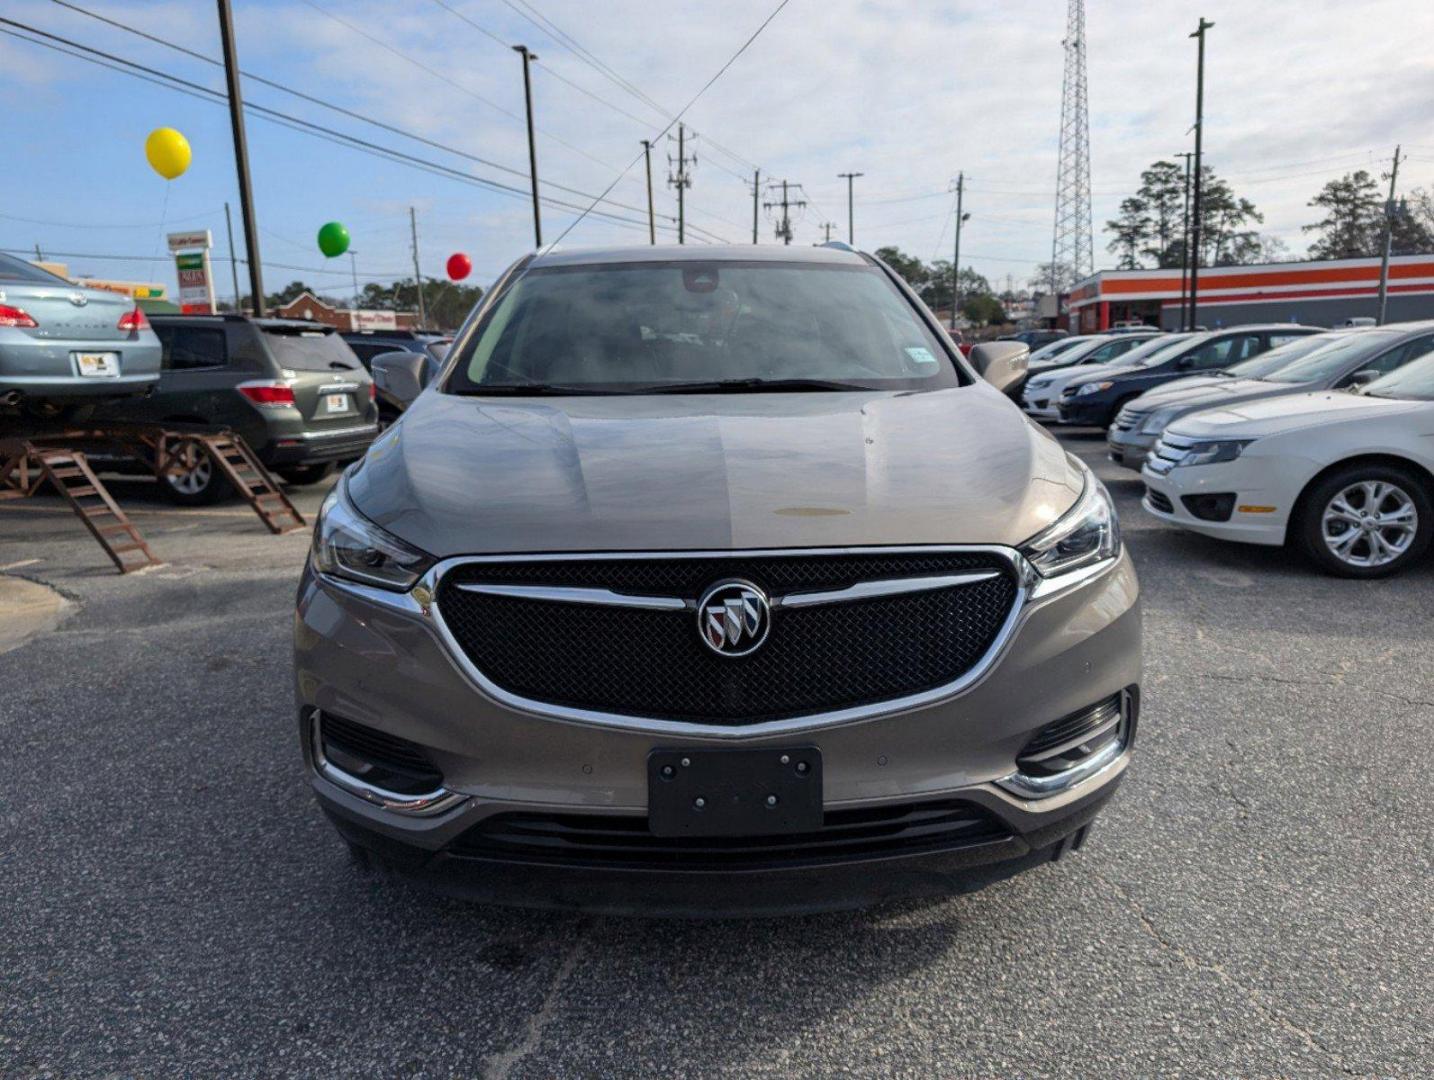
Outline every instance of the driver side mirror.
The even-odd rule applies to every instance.
[[[1177,363],[1177,368],[1181,370],[1187,370],[1193,367],[1195,363],[1195,357],[1191,355],[1187,355],[1180,358]]]
[[[997,341],[975,345],[971,350],[968,358],[978,374],[997,389],[1013,397],[1020,387],[1028,369],[1030,354],[1029,346],[1019,341]]]
[[[1363,369],[1350,376],[1347,383],[1349,389],[1359,389],[1381,378],[1383,373],[1374,369]]]
[[[410,405],[423,389],[428,379],[428,369],[425,356],[420,353],[399,350],[376,355],[371,362],[372,378],[377,388],[405,409]]]

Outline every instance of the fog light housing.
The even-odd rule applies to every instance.
[[[1186,509],[1195,517],[1201,520],[1216,522],[1228,522],[1232,515],[1236,499],[1236,493],[1221,493],[1211,494],[1182,495],[1181,500]]]

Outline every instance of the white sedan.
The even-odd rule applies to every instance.
[[[1151,513],[1181,527],[1219,538],[1273,546],[1292,541],[1327,571],[1350,577],[1376,577],[1402,570],[1426,551],[1434,534],[1434,359],[1433,355],[1410,364],[1356,392],[1325,391],[1268,399],[1196,413],[1173,423],[1156,444],[1141,472],[1146,486],[1144,506]]]

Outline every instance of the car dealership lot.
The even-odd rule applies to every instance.
[[[1147,671],[1135,766],[1082,852],[973,895],[864,912],[755,922],[679,923],[486,909],[423,894],[356,869],[316,808],[299,760],[289,669],[292,596],[307,536],[268,537],[242,504],[176,511],[131,481],[113,487],[168,566],[121,579],[69,513],[48,497],[1,509],[0,567],[52,585],[76,603],[58,629],[0,657],[3,782],[0,793],[0,1075],[595,1075],[678,1074],[1424,1076],[1434,1070],[1431,921],[1434,681],[1434,559],[1393,580],[1362,582],[1325,578],[1281,550],[1229,545],[1172,530],[1139,509],[1139,478],[1105,461],[1103,432],[1077,429],[1060,434],[1111,486],[1144,583]],[[312,514],[322,490],[304,488],[296,501]]]

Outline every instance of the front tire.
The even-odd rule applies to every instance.
[[[1326,572],[1349,578],[1376,578],[1398,573],[1422,556],[1434,535],[1434,500],[1422,479],[1399,466],[1368,464],[1341,468],[1318,482],[1305,494],[1296,535],[1306,554]]]

